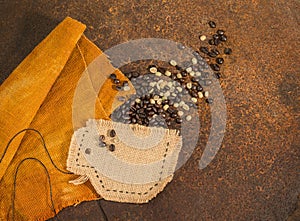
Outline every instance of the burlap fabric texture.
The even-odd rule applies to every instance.
[[[57,213],[63,208],[85,201],[94,200],[101,198],[88,181],[85,185],[72,185],[68,181],[76,179],[77,175],[67,174],[60,171],[66,171],[66,164],[71,137],[74,131],[72,121],[72,102],[77,83],[86,67],[90,62],[103,53],[83,35],[86,25],[67,17],[29,54],[0,87],[0,123],[1,127],[0,134],[0,220],[13,220],[12,214],[14,210],[14,220],[45,220],[55,215],[50,197],[50,188],[48,176],[42,165],[35,160],[29,158],[36,158],[45,165],[49,173],[52,189],[52,200]],[[106,81],[95,104],[94,118],[109,119],[113,100],[116,93],[112,88],[111,81]],[[31,130],[22,132],[14,138],[6,150],[6,147],[12,137],[25,128],[34,128],[43,136],[51,157],[57,167],[56,169],[52,163],[43,145],[42,139],[37,132]],[[125,80],[121,72],[116,71],[118,78]],[[15,194],[13,199],[13,189],[15,189]],[[18,173],[15,172],[19,164]]]
[[[138,203],[146,203],[163,190],[167,183],[171,181],[174,173],[178,157],[182,144],[181,136],[179,136],[177,131],[154,127],[148,127],[137,125],[128,125],[100,119],[101,120],[89,120],[85,127],[81,128],[74,133],[70,147],[67,165],[68,169],[76,174],[84,176],[74,183],[79,185],[81,180],[86,181],[83,177],[87,176],[96,190],[104,199],[121,202]],[[99,136],[105,137],[106,147],[99,146]],[[110,137],[109,135],[112,130],[116,131],[116,136]],[[111,143],[115,148],[113,152],[108,149]]]

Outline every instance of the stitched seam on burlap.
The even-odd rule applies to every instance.
[[[137,192],[121,190],[113,189],[114,190],[106,189],[105,187],[102,180],[100,180],[101,186],[105,191],[110,192],[110,191],[117,192],[125,194],[131,194],[146,195],[150,193],[154,188],[154,187],[158,186],[158,183],[156,183],[152,186],[150,187],[148,191],[141,193],[142,192]],[[165,161],[166,161],[165,159],[167,155],[168,150],[169,142],[167,142],[167,146],[164,153],[163,158],[163,162],[161,168],[159,180],[160,182],[162,179],[162,175],[164,167]],[[87,165],[76,163],[77,168],[78,167],[87,168],[95,168],[95,167]],[[81,142],[78,149],[80,151],[77,153],[77,157],[81,156],[80,155],[81,147],[82,147],[82,143]],[[99,176],[97,171],[95,170],[97,180],[98,178],[99,180]],[[79,160],[80,159],[76,158],[75,161],[78,162]],[[85,140],[82,137],[81,141],[82,142]],[[90,131],[86,130],[84,131],[87,133]],[[85,136],[84,132],[82,136],[83,137]]]

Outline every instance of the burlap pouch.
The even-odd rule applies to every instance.
[[[67,169],[79,175],[85,176],[89,179],[96,190],[104,199],[121,202],[138,203],[145,203],[153,198],[172,180],[182,142],[181,138],[176,130],[172,130],[154,127],[148,127],[137,125],[128,125],[105,120],[88,120],[86,127],[81,128],[74,133],[70,147],[67,165]],[[99,137],[105,137],[106,147],[99,146]],[[75,181],[74,184],[81,184],[80,180],[84,182],[88,180],[82,177]],[[108,136],[112,130],[117,132],[114,137]],[[108,150],[111,143],[114,147],[113,151]]]

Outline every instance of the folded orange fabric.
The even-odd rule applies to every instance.
[[[34,128],[42,134],[52,159],[55,164],[60,170],[65,171],[69,145],[73,133],[72,116],[72,102],[77,83],[86,67],[90,62],[103,53],[83,35],[86,26],[68,17],[63,22],[56,27],[23,61],[0,87],[0,123],[1,127],[0,136],[0,220],[13,220],[12,213],[14,209],[14,220],[45,220],[55,215],[52,206],[53,202],[56,212],[65,207],[84,201],[93,200],[101,198],[89,183],[82,185],[72,185],[67,182],[78,177],[74,175],[62,173],[54,167],[43,145],[41,137],[35,131],[26,131],[16,136],[6,151],[6,147],[12,137],[21,130],[27,128]],[[116,93],[112,88],[110,81],[106,81],[95,105],[96,118],[108,119],[112,108],[112,98]],[[47,174],[41,164],[34,160],[27,160],[20,164],[26,158],[36,158],[44,164],[49,172],[51,186],[50,186]],[[120,79],[125,79],[121,72],[115,71]],[[14,184],[14,178],[19,164],[19,170]],[[52,195],[52,201],[50,197],[50,187]],[[15,194],[13,199],[14,186],[15,184]]]

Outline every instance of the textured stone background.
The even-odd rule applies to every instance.
[[[210,29],[204,24],[209,20],[213,20],[228,32],[229,43],[235,52],[224,63],[222,86],[227,104],[228,117],[226,134],[221,149],[210,165],[202,171],[198,170],[198,163],[205,145],[209,128],[209,112],[203,111],[204,126],[201,131],[199,144],[189,161],[176,173],[173,182],[168,185],[163,193],[146,205],[135,205],[101,201],[109,220],[287,220],[300,220],[299,197],[300,190],[299,131],[299,75],[300,70],[299,59],[300,54],[299,39],[300,2],[296,0],[207,1],[199,0],[188,1],[184,0],[161,1],[131,0],[124,1],[108,0],[97,1],[37,0],[5,0],[0,3],[1,26],[0,31],[0,77],[1,83],[9,74],[42,39],[61,21],[68,15],[87,25],[86,35],[103,50],[128,40],[146,37],[159,37],[181,42],[191,47],[199,47],[198,33],[209,34]],[[59,215],[60,220],[102,220],[101,212],[97,202],[87,202],[75,207],[65,209]]]

